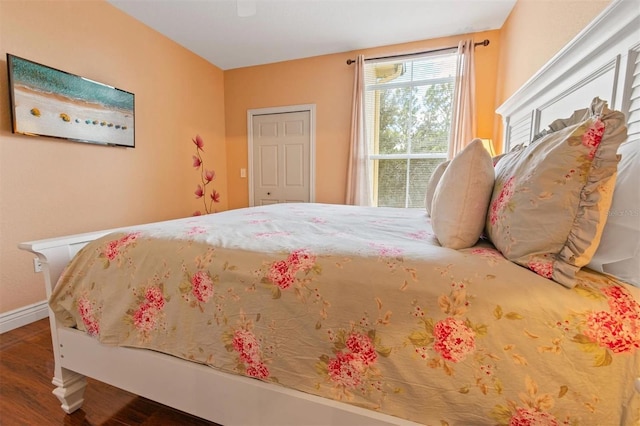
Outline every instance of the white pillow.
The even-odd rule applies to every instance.
[[[432,209],[432,203],[436,188],[445,170],[451,161],[449,160],[441,163],[436,167],[429,180],[426,191],[425,204],[426,210],[428,215],[430,216]]]
[[[618,165],[616,182],[611,205],[600,243],[588,266],[592,269],[615,276],[624,281],[634,285],[640,287],[640,140],[636,139],[621,144],[617,152],[622,157]]]
[[[454,249],[460,249],[473,246],[479,239],[483,231],[494,184],[495,174],[492,159],[488,151],[484,148],[480,139],[474,139],[471,143],[455,156],[444,172],[436,188],[432,205],[432,226],[438,240],[442,246]]]

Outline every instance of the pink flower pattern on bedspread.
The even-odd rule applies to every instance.
[[[289,288],[296,278],[297,273],[301,271],[306,272],[312,268],[315,261],[315,257],[307,252],[301,249],[292,252],[286,259],[275,262],[271,265],[267,278],[270,281],[278,286],[282,290]]]
[[[100,330],[100,326],[98,321],[99,313],[95,307],[95,303],[90,300],[87,296],[83,295],[79,297],[77,303],[77,307],[78,313],[81,319],[87,333],[93,336],[99,335]]]
[[[260,345],[255,336],[250,331],[244,330],[236,330],[233,336],[233,348],[238,352],[240,361],[246,366],[246,374],[249,376],[264,379],[269,378],[269,371],[266,365],[263,363],[260,351]]]
[[[133,324],[139,334],[141,340],[146,342],[149,338],[149,334],[156,330],[160,326],[163,319],[163,310],[166,300],[162,292],[162,288],[158,286],[150,286],[146,288],[143,288],[141,294],[137,294],[137,302],[136,307],[133,311],[129,311],[132,318]]]
[[[191,277],[192,289],[193,294],[199,302],[206,303],[213,295],[213,281],[209,275],[207,271],[198,271]]]
[[[434,326],[434,350],[445,359],[456,363],[461,361],[469,354],[475,352],[475,334],[472,329],[467,326],[464,321],[452,317],[448,317],[443,320],[437,322]]]
[[[79,327],[105,344],[149,348],[233,374],[238,374],[426,424],[548,425],[632,424],[640,420],[640,395],[633,390],[633,372],[640,371],[640,290],[585,269],[578,274],[578,285],[570,290],[543,277],[550,267],[543,262],[529,270],[506,260],[492,245],[482,241],[472,248],[457,251],[441,249],[434,240],[429,221],[422,211],[317,205],[312,208],[294,203],[185,219],[166,228],[140,227],[131,232],[108,235],[87,246],[67,268],[49,302],[59,321]],[[508,209],[509,187],[495,212]],[[370,239],[352,231],[365,223]]]
[[[586,343],[583,336],[593,343],[606,350],[615,353],[631,353],[640,348],[640,303],[632,297],[628,290],[620,286],[613,286],[602,289],[602,294],[607,298],[609,309],[588,312],[583,314],[581,324],[584,334],[573,337],[575,342]],[[603,359],[607,362],[612,359],[610,354],[604,353]]]
[[[105,263],[105,267],[108,267],[110,262],[116,260],[120,261],[122,253],[128,246],[134,244],[140,234],[139,232],[136,232],[127,234],[122,237],[115,240],[109,240],[103,248],[101,256],[106,259]]]
[[[385,382],[377,366],[379,356],[384,357],[389,355],[390,349],[383,346],[374,329],[358,331],[355,326],[352,330],[339,329],[330,333],[330,340],[333,344],[333,357],[323,353],[315,367],[338,400],[354,400],[356,394],[364,396],[379,404],[385,394],[385,389],[390,389],[390,385]]]

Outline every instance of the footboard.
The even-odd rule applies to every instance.
[[[57,282],[65,267],[78,251],[88,243],[110,232],[104,231],[73,235],[68,237],[47,239],[22,243],[18,247],[23,250],[36,254],[42,264],[47,298],[49,299]],[[52,382],[56,387],[53,392],[60,401],[62,409],[67,413],[72,413],[83,405],[83,398],[86,381],[84,376],[62,366],[61,357],[62,344],[60,340],[55,316],[49,308],[49,318],[54,356],[54,376]]]

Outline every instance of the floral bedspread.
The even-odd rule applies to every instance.
[[[107,236],[86,246],[68,266],[49,302],[60,322],[86,330],[103,344],[149,348],[216,368],[368,408],[429,425],[640,425],[640,394],[634,390],[634,378],[640,376],[640,290],[585,269],[579,273],[579,284],[571,290],[506,260],[485,241],[472,248],[458,251],[439,247],[423,209],[372,208],[317,204],[281,204],[238,210],[144,226]]]

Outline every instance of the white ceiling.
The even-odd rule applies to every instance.
[[[113,5],[224,70],[387,45],[501,28],[517,0],[107,0]],[[255,6],[255,14],[245,18],[238,15],[238,1],[242,8]]]

